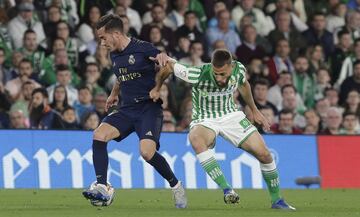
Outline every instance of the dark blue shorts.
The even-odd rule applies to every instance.
[[[120,137],[113,139],[119,142],[130,134],[135,131],[140,140],[145,139],[150,139],[154,141],[157,145],[157,151],[160,146],[159,140],[162,127],[163,115],[161,104],[148,101],[149,102],[140,103],[134,106],[126,107],[120,107],[118,111],[109,115],[104,118],[102,122],[107,123],[118,129],[120,133]]]

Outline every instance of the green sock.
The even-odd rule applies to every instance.
[[[228,183],[225,178],[225,177],[222,172],[219,165],[214,156],[211,150],[207,150],[207,151],[201,153],[197,155],[197,157],[199,160],[201,165],[208,175],[216,182],[218,186],[224,190],[225,189],[232,189],[232,188]]]
[[[271,202],[273,203],[277,201],[277,200],[281,198],[280,193],[279,182],[280,184],[278,172],[275,165],[274,160],[272,163],[266,164],[260,164],[261,170],[262,170],[262,174],[267,185],[271,198]]]

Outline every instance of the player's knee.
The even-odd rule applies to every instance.
[[[261,152],[257,154],[257,158],[261,163],[266,164],[271,163],[273,160],[271,153],[266,149],[267,150],[261,151]]]
[[[110,141],[109,140],[107,133],[103,131],[98,128],[94,130],[93,135],[93,139],[96,140],[106,142]]]
[[[206,142],[203,138],[195,134],[190,134],[189,137],[190,142],[192,146],[192,147],[196,153],[200,153],[206,150],[207,149]]]
[[[144,149],[140,149],[140,154],[145,161],[147,161],[151,160],[154,155],[155,151],[154,150]]]

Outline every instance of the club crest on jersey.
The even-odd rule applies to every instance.
[[[133,65],[134,63],[135,65],[135,59],[134,55],[130,55],[128,60],[129,64]]]

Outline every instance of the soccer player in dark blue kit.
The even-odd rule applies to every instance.
[[[117,81],[112,90],[106,102],[106,110],[118,104],[119,100],[118,96],[121,95],[121,102],[114,111],[104,118],[102,122],[98,128],[94,130],[93,137],[93,160],[97,182],[95,187],[87,189],[83,193],[84,197],[91,200],[107,202],[113,199],[113,190],[107,183],[108,156],[107,149],[107,142],[113,140],[120,141],[135,131],[140,141],[140,153],[142,157],[158,171],[158,173],[168,181],[174,195],[175,205],[178,208],[186,208],[187,201],[184,189],[181,183],[175,176],[165,158],[158,153],[160,135],[163,117],[161,103],[153,101],[149,96],[149,92],[155,85],[155,59],[162,65],[162,54],[150,43],[133,38],[126,37],[123,32],[123,23],[119,16],[110,14],[101,17],[96,26],[97,35],[100,40],[101,46],[105,46],[111,51],[110,55],[113,65],[113,71],[117,77]]]

